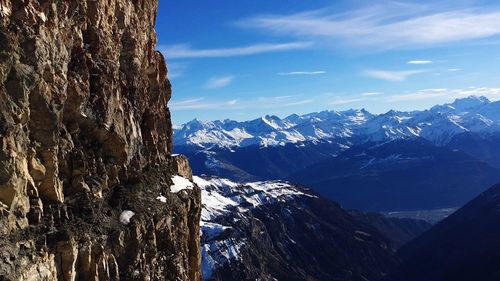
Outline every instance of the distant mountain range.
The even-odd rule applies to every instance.
[[[374,115],[365,110],[327,111],[302,115],[292,115],[282,119],[275,116],[268,116],[250,121],[238,122],[229,120],[206,122],[194,120],[174,129],[175,152],[188,156],[195,174],[215,175],[238,181],[284,179],[309,186],[321,194],[338,201],[345,207],[373,211],[419,210],[460,206],[493,184],[500,181],[500,102],[492,102],[485,98],[471,96],[448,104],[438,105],[424,111],[403,112],[391,111],[384,114]]]
[[[203,273],[205,280],[331,280],[438,281],[499,280],[499,226],[500,187],[487,188],[500,181],[500,104],[481,97],[468,97],[449,104],[436,106],[426,111],[404,112],[391,111],[385,114],[374,115],[362,110],[293,115],[283,119],[268,116],[248,122],[224,121],[198,122],[198,129],[184,125],[185,137],[178,137],[180,127],[175,132],[177,140],[183,139],[184,145],[177,143],[176,150],[188,156],[196,174],[225,176],[230,179],[210,176],[193,178],[202,191],[202,221]],[[423,210],[463,206],[462,208],[434,226],[419,220],[390,218],[368,211]],[[221,129],[230,123],[237,127]],[[228,136],[226,132],[242,133]],[[323,196],[341,203],[332,202]]]
[[[376,211],[434,209],[459,206],[465,203],[488,187],[500,181],[500,169],[493,167],[484,161],[476,158],[460,150],[437,146],[422,138],[393,140],[389,142],[377,143],[370,142],[354,146],[342,152],[337,156],[326,159],[294,172],[287,177],[288,180],[310,186],[323,195],[341,202],[345,207]]]
[[[254,120],[241,122],[230,120],[204,122],[196,119],[182,125],[174,127],[174,146],[196,146],[209,149],[214,147],[237,148],[255,145],[266,146],[284,145],[288,143],[299,144],[305,142],[337,142],[341,145],[348,146],[352,143],[382,141],[401,138],[416,137],[421,137],[435,144],[446,144],[457,134],[468,132],[474,132],[484,134],[500,131],[500,101],[492,102],[484,97],[471,96],[463,99],[457,99],[453,103],[435,106],[428,110],[420,111],[404,112],[391,110],[383,114],[373,114],[365,110],[325,111],[301,115],[294,114],[282,119],[276,116],[266,116]]]

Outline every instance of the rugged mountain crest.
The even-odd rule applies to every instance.
[[[365,110],[325,111],[301,115],[294,114],[282,119],[276,116],[267,116],[253,120],[240,122],[231,120],[201,121],[196,119],[192,121],[174,128],[174,143],[178,146],[185,146],[211,150],[215,148],[232,149],[253,146],[282,146],[288,144],[302,145],[308,142],[335,142],[347,147],[369,141],[383,141],[408,138],[421,137],[437,145],[446,145],[455,136],[462,133],[471,132],[487,135],[500,132],[500,101],[491,102],[485,97],[468,96],[447,104],[435,106],[428,110],[405,112],[391,110],[383,114],[372,114]]]
[[[392,250],[392,238],[386,238],[378,230],[365,222],[350,215],[337,204],[331,201],[323,199],[307,189],[286,182],[274,181],[239,183],[220,178],[203,178],[195,177],[194,180],[202,190],[202,253],[203,257],[202,270],[204,279],[217,281],[230,280],[334,280],[355,281],[376,280],[388,272],[399,263]],[[400,229],[402,225],[394,225],[390,229]]]
[[[0,280],[199,280],[199,240],[200,192],[197,188],[176,193],[169,192],[172,174],[190,174],[184,158],[172,157],[172,131],[168,103],[171,93],[164,57],[157,50],[154,28],[157,6],[157,0],[86,0],[54,1],[0,0],[0,236]],[[165,203],[156,199],[162,193]]]

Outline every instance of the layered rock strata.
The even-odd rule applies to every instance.
[[[172,128],[167,103],[172,93],[163,56],[156,49],[155,21],[158,0],[72,0],[64,1],[0,0],[0,280],[200,280],[200,262],[199,240],[200,192],[198,188],[170,193],[171,176],[175,174],[187,175],[188,165],[172,155]],[[128,220],[121,220],[122,214],[128,214]],[[161,194],[164,198],[163,202],[155,199]]]

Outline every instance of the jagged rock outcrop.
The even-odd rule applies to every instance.
[[[171,175],[186,173],[185,162],[178,172],[179,162],[172,157],[172,128],[167,104],[171,94],[165,61],[162,55],[156,51],[156,36],[154,28],[158,0],[74,0],[62,1],[0,0],[0,280],[200,280],[200,262],[199,239],[200,193],[198,188],[170,193]],[[127,220],[119,220],[126,210]],[[163,201],[156,199],[162,193]]]
[[[177,174],[185,178],[192,180],[193,178],[193,174],[187,158],[183,155],[173,155],[174,169],[176,170]]]

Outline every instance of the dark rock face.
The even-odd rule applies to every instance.
[[[199,280],[199,239],[200,189],[187,190],[174,194],[169,192],[171,174],[186,174],[186,165],[172,158],[172,131],[168,103],[171,93],[164,57],[155,50],[156,38],[154,28],[157,0],[92,0],[50,1],[0,0],[0,236],[0,280]],[[129,223],[119,217],[127,210],[133,215]],[[155,199],[160,193],[166,196],[167,205]]]
[[[203,275],[208,280],[331,280],[354,281],[377,280],[398,264],[397,260],[389,240],[373,227],[354,218],[337,204],[319,197],[307,189],[281,182],[268,182],[237,184],[221,179],[204,180],[194,179],[202,189],[203,210],[202,215],[202,231]]]
[[[263,147],[255,145],[229,149],[225,148],[219,148],[215,146],[209,149],[186,145],[175,145],[174,151],[186,155],[189,159],[192,168],[195,174],[201,174],[212,175],[241,181],[268,180],[285,178],[308,166],[329,158],[337,154],[342,150],[340,144],[334,142],[330,143],[325,141],[316,143],[310,142],[305,142],[298,146],[295,144],[286,144],[282,146],[273,146]]]
[[[476,158],[482,160],[486,162],[493,167],[500,169],[500,133],[493,133],[486,135],[475,134],[469,132],[457,135],[453,138],[447,146],[453,149],[457,149],[463,151]]]
[[[403,262],[386,280],[397,281],[402,280],[413,281],[467,281],[471,280],[480,281],[500,280],[500,223],[500,185],[496,185],[480,195],[460,209],[419,237],[402,248],[399,254]]]
[[[390,240],[393,247],[396,250],[413,239],[419,236],[429,229],[432,225],[424,220],[420,220],[407,218],[389,218],[377,213],[369,213],[353,210],[348,212],[357,220],[373,227]]]

